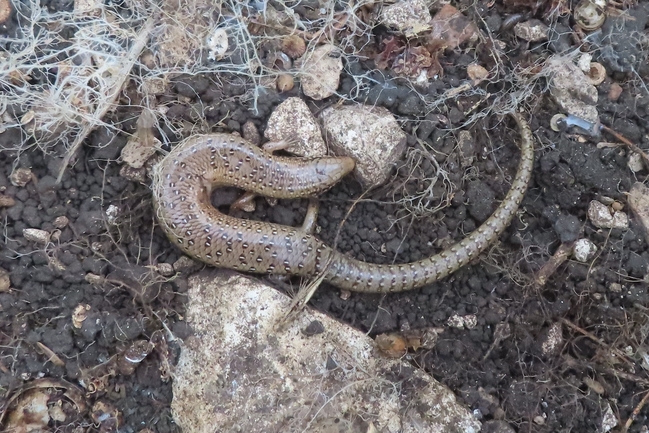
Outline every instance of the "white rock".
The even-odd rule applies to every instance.
[[[623,289],[622,288],[621,284],[617,283],[611,283],[609,286],[609,290],[615,293],[621,293]]]
[[[447,326],[459,329],[473,329],[477,324],[477,316],[472,314],[468,315],[462,316],[455,314],[450,317],[447,321]]]
[[[4,269],[0,268],[0,293],[1,293],[9,291],[11,283],[10,282],[10,276],[8,272]]]
[[[617,426],[617,418],[611,408],[610,404],[606,403],[607,406],[604,412],[602,419],[600,430],[603,433],[605,433],[609,431],[613,428]]]
[[[635,152],[631,152],[628,159],[627,165],[632,172],[636,173],[642,171],[644,168],[644,164],[641,155]]]
[[[594,254],[597,250],[596,245],[588,239],[580,239],[575,242],[573,249],[573,254],[576,260],[583,263],[587,262]]]
[[[343,67],[342,58],[342,54],[336,46],[329,44],[318,46],[314,51],[309,51],[296,62],[296,66],[299,70],[299,74],[302,90],[305,95],[315,100],[321,100],[334,94],[339,85],[341,72]]]
[[[212,33],[207,39],[207,45],[209,52],[208,59],[213,60],[220,60],[226,55],[229,45],[228,40],[228,36],[227,31],[223,28],[216,28]]]
[[[544,356],[550,356],[556,354],[560,349],[563,342],[562,331],[562,326],[560,322],[554,322],[550,327],[547,334],[543,340],[541,346],[541,350]]]
[[[588,216],[591,221],[596,227],[601,228],[608,229],[612,228],[617,229],[628,229],[629,224],[627,215],[623,212],[619,211],[615,211],[612,213],[609,207],[598,201],[592,200],[589,205]]]
[[[74,0],[74,12],[79,16],[86,14],[90,16],[99,16],[103,8],[103,3],[99,0]]]
[[[594,123],[598,121],[598,113],[595,106],[598,99],[598,95],[597,88],[589,83],[584,72],[567,57],[555,55],[546,61],[543,74],[549,76],[549,80],[550,94],[564,111],[575,116]]]
[[[12,172],[9,178],[12,184],[17,187],[24,187],[28,183],[34,179],[36,179],[32,172],[29,168],[18,168]]]
[[[361,184],[366,188],[381,184],[387,180],[392,168],[401,157],[406,145],[406,134],[402,131],[393,115],[386,108],[357,105],[326,108],[319,116],[322,124],[327,143],[334,154],[341,156],[351,156],[356,162],[354,173]]]
[[[37,229],[31,228],[23,229],[23,236],[26,240],[40,244],[47,244],[50,239],[50,233],[44,230]]]
[[[292,143],[286,150],[291,153],[302,156],[311,158],[325,156],[328,152],[321,131],[320,126],[306,104],[302,99],[295,97],[291,97],[279,105],[271,115],[268,121],[268,125],[264,133],[266,138],[274,142],[289,139],[295,139],[295,143]]]
[[[454,395],[431,377],[406,362],[380,357],[371,340],[367,336],[320,313],[307,309],[283,329],[277,326],[288,310],[291,301],[285,295],[250,278],[227,271],[208,270],[190,278],[186,316],[195,334],[187,338],[174,372],[172,409],[175,420],[185,433],[241,431],[248,433],[280,431],[304,431],[322,433],[331,427],[331,420],[344,419],[354,424],[362,419],[365,424],[372,423],[378,432],[453,431],[471,433],[479,431],[480,424],[467,409],[458,405]],[[304,329],[317,322],[322,333],[307,333]],[[393,371],[402,372],[397,378]]]
[[[423,32],[431,29],[430,23],[432,19],[429,9],[429,5],[430,1],[422,0],[401,0],[391,5],[383,7],[380,19],[381,23],[388,27],[396,29],[400,31],[407,37],[411,37]]]
[[[454,314],[447,319],[447,326],[454,328],[461,329],[463,329],[464,325],[464,321],[461,315]]]
[[[53,222],[53,226],[58,229],[63,229],[68,226],[69,222],[69,219],[65,216],[60,216],[55,218]]]
[[[613,224],[611,228],[617,229],[621,229],[623,230],[628,229],[629,225],[628,217],[626,213],[619,211],[615,211],[613,214]]]
[[[627,202],[630,208],[641,224],[644,230],[646,239],[649,243],[649,189],[641,182],[637,182],[632,186],[627,198]]]
[[[118,214],[119,216],[121,212],[121,211],[120,207],[116,205],[112,204],[110,205],[109,205],[105,212],[107,222],[112,225],[117,225]]]
[[[516,24],[513,29],[516,36],[524,40],[531,42],[536,42],[541,41],[549,39],[548,38],[549,27],[539,20],[537,19],[534,19],[527,21]]]
[[[590,73],[592,59],[592,55],[589,53],[582,53],[577,62],[577,66],[586,74]]]
[[[464,321],[464,327],[468,329],[472,329],[476,327],[477,325],[477,316],[472,314],[468,315],[463,316]]]

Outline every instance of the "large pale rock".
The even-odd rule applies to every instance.
[[[575,116],[593,123],[597,122],[599,117],[596,107],[598,96],[597,88],[590,83],[584,72],[569,58],[560,56],[553,56],[546,61],[543,73],[549,75],[549,80],[550,94],[561,108],[566,112]]]
[[[376,432],[479,432],[480,424],[467,410],[459,405],[451,392],[422,371],[405,362],[381,357],[367,336],[322,314],[307,309],[283,330],[277,326],[288,310],[290,300],[284,295],[250,278],[227,271],[208,270],[190,278],[186,318],[195,333],[186,339],[174,375],[172,410],[176,421],[185,433],[211,432],[300,432],[321,433],[335,431]]]
[[[320,118],[328,146],[333,153],[339,156],[351,156],[356,162],[354,173],[364,187],[370,187],[384,183],[388,178],[392,168],[401,157],[406,145],[406,135],[400,127],[391,113],[386,108],[360,105],[331,107],[321,111]]]
[[[285,150],[296,155],[312,158],[325,156],[327,153],[327,148],[321,133],[320,126],[306,104],[302,99],[295,97],[291,97],[280,104],[273,112],[268,121],[268,125],[264,133],[265,137],[269,140],[275,142],[283,140],[295,140]]]

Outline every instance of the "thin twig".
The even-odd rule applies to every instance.
[[[565,262],[571,254],[574,244],[574,242],[569,242],[567,243],[562,243],[552,256],[542,267],[537,273],[534,281],[537,287],[543,287],[551,276],[555,273],[559,266]]]
[[[634,365],[634,363],[625,353],[618,349],[611,347],[603,340],[586,330],[573,323],[567,319],[561,317],[560,321],[572,329],[582,334],[603,347],[607,348],[609,350],[621,359],[628,363],[630,365]]]
[[[637,417],[642,409],[649,399],[649,391],[647,391],[642,399],[639,403],[635,408],[625,423],[620,433],[626,433],[633,422]]]
[[[627,146],[633,151],[641,155],[644,161],[646,166],[649,167],[649,156],[640,148],[635,144],[628,139],[623,136],[612,129],[604,125],[601,125],[601,129],[606,132],[612,135],[618,140],[625,144]]]

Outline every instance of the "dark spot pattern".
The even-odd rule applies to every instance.
[[[211,265],[259,273],[294,274],[308,277],[324,271],[327,282],[344,289],[365,292],[394,292],[413,289],[446,277],[468,263],[491,245],[506,228],[516,213],[526,191],[532,172],[534,153],[532,132],[520,114],[513,114],[521,134],[521,155],[518,170],[508,194],[493,214],[478,228],[466,238],[438,254],[413,263],[392,265],[377,265],[360,261],[333,250],[315,237],[295,228],[263,222],[242,220],[225,215],[212,207],[207,193],[212,187],[203,183],[232,186],[271,197],[292,198],[314,195],[331,187],[354,167],[350,158],[322,158],[311,160],[270,155],[249,143],[225,133],[191,137],[176,147],[156,168],[153,190],[156,213],[168,237],[186,253]]]

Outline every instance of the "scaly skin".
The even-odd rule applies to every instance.
[[[176,147],[155,169],[153,188],[155,208],[159,220],[169,239],[187,254],[210,265],[248,272],[312,276],[324,271],[324,279],[337,287],[353,291],[379,293],[404,291],[420,287],[446,277],[468,263],[492,244],[511,222],[527,189],[533,166],[533,140],[531,130],[520,114],[513,114],[522,135],[519,168],[509,192],[492,216],[466,238],[440,253],[419,261],[406,264],[386,265],[372,264],[354,259],[327,246],[322,241],[298,228],[263,222],[242,220],[221,213],[210,204],[210,192],[214,186],[233,186],[262,195],[279,198],[293,198],[313,195],[328,189],[354,168],[352,159],[330,157],[311,160],[272,156],[235,135],[217,134],[191,137]]]

